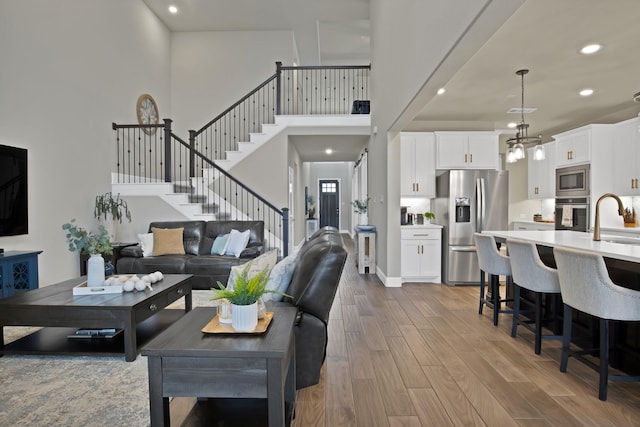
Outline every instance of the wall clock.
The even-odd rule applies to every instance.
[[[152,96],[148,94],[143,94],[138,97],[136,111],[139,124],[143,125],[154,124],[159,124],[159,119],[158,108],[156,103]],[[156,133],[157,128],[143,128],[143,132],[148,135],[152,135]]]

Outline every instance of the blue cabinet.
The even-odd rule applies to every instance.
[[[0,275],[1,297],[6,298],[22,292],[38,288],[39,284],[38,273],[38,261],[37,256],[43,251],[9,251],[0,255]]]

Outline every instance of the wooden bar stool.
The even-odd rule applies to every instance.
[[[560,294],[560,287],[557,270],[546,266],[541,260],[535,244],[515,239],[507,239],[507,247],[512,271],[514,295],[513,310],[513,318],[511,336],[516,338],[518,325],[521,325],[535,333],[535,343],[534,348],[535,354],[541,354],[541,339],[560,339],[562,336],[550,335],[542,335],[542,294]],[[520,288],[527,289],[535,293],[534,315],[533,320],[521,319],[520,300]],[[534,327],[530,328],[533,322]]]
[[[609,320],[626,321],[640,321],[640,292],[617,285],[611,281],[603,257],[599,255],[577,250],[555,247],[554,254],[557,266],[562,297],[564,305],[563,316],[563,325],[562,354],[560,368],[560,372],[566,372],[568,363],[568,357],[572,356],[599,372],[599,399],[603,401],[607,399],[607,390],[608,380],[635,381],[640,381],[640,376],[609,375],[608,370],[609,346]],[[589,314],[599,319],[600,333],[599,349],[572,350],[570,346],[573,309]],[[600,361],[598,365],[583,357],[586,354],[593,354],[599,352]]]
[[[511,267],[509,257],[500,253],[493,236],[476,233],[474,235],[480,270],[480,293],[479,314],[482,314],[483,306],[486,305],[493,309],[493,319],[494,325],[498,325],[498,313],[512,313],[512,310],[500,309],[501,303],[511,301],[511,299],[501,299],[499,293],[499,276],[504,275],[509,280],[511,276]],[[485,273],[489,275],[489,282],[491,294],[491,298],[485,298]]]

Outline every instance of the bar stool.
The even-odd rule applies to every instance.
[[[609,375],[608,370],[609,344],[609,320],[628,321],[640,321],[640,292],[619,286],[611,281],[602,256],[577,250],[557,247],[553,249],[557,265],[562,297],[564,302],[562,352],[560,371],[567,372],[568,356],[572,356],[599,372],[599,399],[603,401],[607,400],[607,390],[608,380],[640,381],[640,377],[620,375]],[[570,349],[572,318],[572,312],[573,308],[599,319],[600,333],[600,340],[599,349],[590,349],[578,351]],[[599,365],[583,357],[584,354],[593,354],[598,351],[600,360]]]
[[[542,335],[542,322],[541,307],[543,294],[560,294],[560,287],[557,270],[546,266],[541,260],[535,244],[515,239],[507,239],[507,247],[512,271],[514,295],[513,310],[513,318],[511,336],[515,338],[517,334],[517,326],[521,325],[535,333],[535,342],[534,351],[538,356],[541,352],[541,339],[560,339],[562,336],[550,335]],[[525,288],[535,293],[534,320],[520,319],[520,288]],[[529,326],[533,323],[534,327]]]
[[[512,301],[509,299],[500,299],[499,290],[499,275],[507,276],[508,281],[511,276],[511,269],[509,257],[504,255],[499,252],[493,236],[478,233],[474,233],[474,237],[478,258],[480,270],[480,293],[479,314],[482,314],[483,306],[486,305],[493,308],[493,317],[494,325],[498,325],[498,313],[512,313],[512,310],[501,310],[500,306],[502,302]],[[485,298],[485,271],[489,276],[489,282],[491,298]]]

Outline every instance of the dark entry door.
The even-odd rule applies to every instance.
[[[319,211],[320,215],[319,222],[320,227],[331,226],[339,228],[339,203],[340,199],[339,194],[339,180],[319,180]]]

